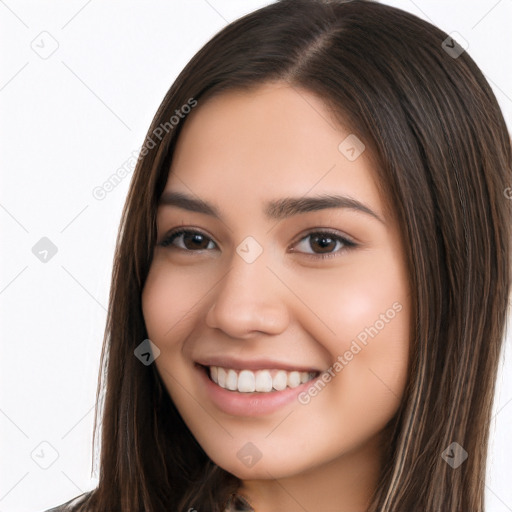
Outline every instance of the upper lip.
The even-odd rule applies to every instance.
[[[196,360],[197,364],[207,367],[214,366],[238,370],[242,370],[246,369],[250,370],[281,369],[287,371],[297,371],[320,372],[319,369],[304,364],[285,362],[276,360],[259,358],[253,358],[246,360],[239,359],[228,356],[213,356],[211,357],[207,357]]]

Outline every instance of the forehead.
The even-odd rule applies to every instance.
[[[221,205],[233,204],[247,207],[273,197],[340,193],[372,204],[380,212],[381,202],[375,180],[375,172],[367,151],[349,130],[335,121],[327,106],[314,93],[282,83],[272,83],[259,86],[249,91],[227,91],[201,102],[187,117],[176,146],[168,179],[165,189],[197,195]],[[362,153],[354,159],[354,152],[346,153],[352,146],[356,155],[363,149]]]

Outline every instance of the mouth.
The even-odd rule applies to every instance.
[[[273,393],[283,391],[288,388],[293,389],[318,377],[321,373],[315,370],[307,371],[276,369],[264,369],[256,370],[227,368],[219,366],[206,366],[199,364],[198,365],[212,382],[224,390],[241,393]]]
[[[258,360],[254,359],[243,361],[223,357],[218,360],[195,362],[194,366],[197,373],[200,388],[199,392],[218,410],[230,417],[263,417],[276,413],[284,408],[298,404],[297,399],[300,393],[307,391],[310,386],[315,386],[322,372],[313,368],[293,366],[283,362]]]

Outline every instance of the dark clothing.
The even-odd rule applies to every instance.
[[[67,512],[71,508],[68,506],[73,505],[79,503],[83,497],[84,497],[89,493],[84,493],[55,507],[54,507],[43,512]]]

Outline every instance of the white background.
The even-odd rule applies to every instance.
[[[2,184],[0,191],[1,258],[0,293],[1,322],[0,385],[0,512],[36,512],[64,502],[96,485],[97,479],[91,477],[94,404],[116,233],[131,174],[101,201],[93,198],[92,189],[103,183],[139,149],[154,113],[177,74],[200,47],[229,22],[271,1],[253,0],[108,1],[90,0],[29,1],[0,0],[0,75]],[[469,44],[468,51],[489,79],[505,115],[510,130],[512,123],[512,36],[510,28],[512,1],[506,0],[462,1],[406,0],[387,2],[429,20],[447,32],[457,31]],[[512,368],[509,336],[506,361],[500,377],[493,421],[487,494],[488,512],[512,512],[512,441]],[[31,248],[43,237],[48,237],[58,249],[56,255],[45,264],[35,257]],[[41,442],[49,443],[59,454],[55,462],[45,470],[37,464],[50,464],[53,450]]]

